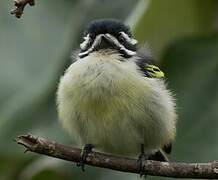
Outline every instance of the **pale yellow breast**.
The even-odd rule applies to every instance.
[[[85,143],[90,143],[94,144],[104,151],[122,153],[125,146],[127,154],[135,152],[137,155],[141,143],[145,144],[148,150],[155,148],[168,141],[173,135],[169,132],[175,127],[164,127],[172,122],[169,111],[173,108],[173,104],[167,108],[163,109],[161,102],[157,104],[152,102],[157,100],[155,96],[156,91],[161,91],[157,89],[158,85],[142,76],[138,71],[134,61],[121,62],[116,59],[111,61],[112,56],[103,58],[94,54],[92,57],[86,58],[76,62],[70,66],[65,74],[62,78],[59,86],[57,99],[58,101],[58,108],[60,119],[64,126],[76,140]],[[162,113],[167,113],[166,118],[170,119],[169,121],[160,117]],[[168,92],[163,90],[163,94],[158,94],[158,96],[167,96]],[[162,109],[161,112],[149,112],[153,109]],[[152,113],[156,114],[154,119],[150,118]],[[153,133],[153,142],[149,142]],[[160,133],[165,134],[163,137],[160,137]]]

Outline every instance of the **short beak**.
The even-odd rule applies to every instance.
[[[104,35],[103,34],[99,40],[99,42],[96,46],[95,49],[96,51],[102,49],[114,48],[113,49],[116,47],[114,43],[108,36]]]

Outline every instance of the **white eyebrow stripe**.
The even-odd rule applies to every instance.
[[[122,50],[126,52],[127,54],[131,56],[136,55],[136,53],[137,52],[133,51],[127,49],[121,44],[119,42],[115,37],[107,33],[106,36],[108,36],[112,41],[113,39],[113,41],[117,47],[118,47]],[[79,56],[83,56],[88,54],[91,53],[97,44],[97,43],[101,42],[99,40],[103,34],[99,34],[101,35],[98,35],[95,39],[94,43],[92,45],[87,51],[79,53]]]
[[[101,34],[99,35],[95,38],[94,42],[90,48],[86,51],[78,54],[80,55],[78,56],[83,56],[90,53],[91,52],[92,52],[95,47],[98,42],[99,44],[99,40],[101,36]]]
[[[133,45],[135,45],[139,42],[135,39],[131,38],[124,32],[120,32],[122,36],[126,39],[126,41]]]
[[[136,52],[132,51],[127,49],[121,44],[120,43],[115,37],[109,34],[105,34],[113,40],[113,41],[120,49],[125,51],[128,55],[132,56],[136,54]]]
[[[88,33],[88,35],[84,37],[84,41],[80,44],[80,48],[83,49],[85,49],[90,40],[90,35]]]

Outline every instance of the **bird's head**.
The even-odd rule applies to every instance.
[[[136,48],[137,40],[133,39],[131,32],[128,26],[125,25],[121,22],[117,20],[111,19],[102,19],[100,20],[96,20],[91,22],[87,27],[84,32],[84,40],[80,45],[80,50],[79,57],[81,58],[85,57],[94,52],[104,52],[104,50],[112,50],[112,52],[116,52],[120,54],[122,56],[126,58],[133,57],[136,53]]]

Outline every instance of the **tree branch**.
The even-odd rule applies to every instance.
[[[145,164],[146,174],[154,176],[161,176],[179,178],[188,178],[209,179],[218,179],[218,161],[207,163],[181,163],[161,162],[157,161],[147,160],[147,163]],[[18,143],[26,147],[28,152],[30,151],[61,159],[69,161],[78,162],[80,158],[81,149],[76,148],[55,143],[48,140],[44,138],[28,134],[28,135],[19,136],[14,140]],[[95,152],[90,152],[86,160],[86,164],[98,167],[106,168],[119,171],[126,172],[135,173],[139,173],[139,170],[137,160],[128,158],[118,157],[101,153]]]
[[[30,6],[34,6],[35,5],[35,1],[33,0],[14,0],[14,4],[16,7],[17,8],[10,11],[12,12],[9,12],[13,15],[14,14],[17,18],[21,18],[22,15],[25,7],[28,3]]]

